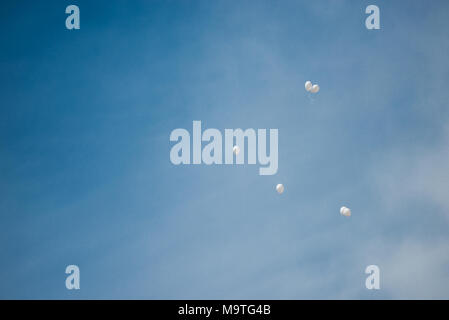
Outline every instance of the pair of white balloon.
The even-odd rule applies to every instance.
[[[306,91],[313,93],[317,93],[320,89],[319,85],[318,84],[314,84],[314,86],[311,81],[306,81],[305,83],[305,87]]]
[[[340,210],[341,215],[348,217],[351,216],[351,210],[348,208],[344,206],[342,206]]]

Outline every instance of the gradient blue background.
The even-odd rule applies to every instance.
[[[103,298],[215,299],[219,298],[308,299],[449,298],[449,89],[449,1],[259,1],[94,1],[9,1],[0,3],[0,298],[40,299]],[[258,165],[228,166],[174,166],[169,159],[171,130],[178,128],[192,129],[192,120],[201,120],[204,128],[279,128],[279,170],[275,176],[258,176]],[[72,263],[81,268],[81,291],[65,289],[65,268]],[[65,29],[65,8],[72,3],[81,7],[81,30]],[[372,263],[381,269],[381,290],[366,290],[364,269]],[[365,9],[371,3],[381,7],[381,30],[365,29]],[[321,85],[321,91],[312,97],[303,90],[306,79]],[[345,218],[338,213],[342,204],[352,208],[352,218]],[[275,184],[284,183],[285,193],[277,195]]]

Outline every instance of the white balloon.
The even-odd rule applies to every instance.
[[[280,194],[282,194],[284,192],[284,188],[283,184],[277,184],[276,189],[276,191]]]
[[[350,215],[351,217],[351,210],[348,208],[344,206],[342,207],[341,207],[340,211],[341,215],[349,217]]]
[[[306,81],[305,84],[305,90],[307,91],[311,91],[312,87],[312,85],[311,81]]]
[[[233,152],[236,156],[237,155],[240,153],[240,148],[238,146],[234,146],[233,148]]]
[[[317,93],[320,89],[320,88],[318,84],[314,84],[316,85],[313,85],[310,91],[313,93]]]

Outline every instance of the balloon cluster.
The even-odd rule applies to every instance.
[[[314,94],[318,93],[320,89],[319,85],[318,84],[314,84],[313,85],[311,81],[306,81],[305,84],[305,90]],[[351,216],[351,210],[343,205],[340,210],[340,214],[344,216],[349,217]],[[277,184],[275,188],[278,194],[282,194],[284,191],[284,185],[282,184]],[[237,155],[239,154],[240,150],[239,146],[234,146],[233,151],[234,154]]]
[[[319,85],[317,84],[312,84],[312,82],[310,81],[306,81],[305,83],[305,87],[306,91],[313,93],[317,93],[320,89]]]

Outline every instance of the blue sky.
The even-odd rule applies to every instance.
[[[447,83],[449,79],[449,3],[443,1],[194,1],[95,1],[12,1],[0,4],[0,298],[122,299],[252,299],[366,299],[449,298],[449,121]],[[275,176],[258,176],[258,165],[226,166],[174,166],[169,160],[171,130],[182,127],[192,132],[192,120],[201,120],[204,128],[279,128],[279,170]],[[366,290],[364,269],[374,263],[381,270],[381,290]],[[77,264],[81,271],[81,290],[65,289],[65,266]],[[72,3],[80,6],[81,30],[65,29],[65,8]],[[365,29],[365,7],[371,4],[380,6],[381,30]],[[306,79],[320,84],[321,91],[311,98],[303,89]],[[338,213],[343,204],[353,209],[349,220]],[[276,183],[283,183],[286,191],[280,196],[275,191]]]

